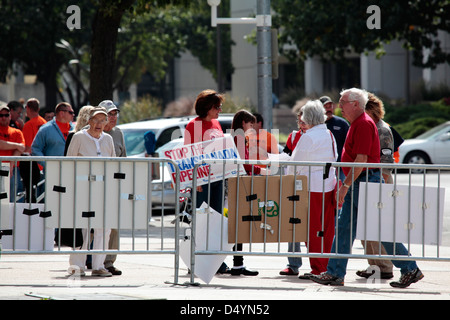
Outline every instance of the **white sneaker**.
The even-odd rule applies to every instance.
[[[78,267],[71,267],[68,269],[68,273],[72,276],[84,276],[86,275],[83,269],[82,269]]]
[[[92,270],[91,275],[92,276],[107,277],[111,277],[112,275],[113,274],[108,271],[109,270],[104,269],[101,269],[97,270]]]

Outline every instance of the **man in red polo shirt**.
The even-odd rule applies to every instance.
[[[365,112],[365,107],[369,98],[367,91],[355,88],[342,91],[340,102],[342,114],[351,124],[344,146],[341,159],[342,162],[366,163],[380,163],[380,147],[378,131],[374,122]],[[379,169],[373,168],[353,167],[355,168],[344,167],[343,171],[346,176],[343,182],[343,186],[339,189],[339,204],[342,204],[342,209],[338,216],[336,232],[331,251],[334,253],[349,254],[356,236],[360,182],[380,182],[381,177]],[[343,286],[348,259],[338,258],[331,258],[328,263],[327,271],[316,277],[310,278],[315,282],[326,285]],[[404,288],[420,280],[424,277],[414,261],[407,261],[393,260],[392,263],[401,270],[400,280],[389,284],[393,287]],[[410,256],[407,248],[401,243],[382,242],[388,255],[398,255]]]

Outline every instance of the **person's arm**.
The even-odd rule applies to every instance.
[[[340,206],[343,204],[344,200],[349,188],[352,184],[360,175],[364,168],[360,167],[355,167],[353,172],[355,173],[353,175],[351,170],[348,175],[346,177],[343,182],[343,184],[339,191],[339,197],[338,202]],[[354,163],[367,163],[368,159],[368,155],[361,154],[357,154]]]
[[[31,146],[31,154],[34,156],[40,156],[40,157],[44,156],[44,153],[43,153],[45,145],[45,132],[41,130],[39,130],[34,139]]]
[[[70,157],[74,157],[78,156],[79,152],[80,145],[81,145],[80,141],[81,139],[79,135],[73,135],[72,139],[68,147],[67,152],[67,156]]]
[[[14,155],[21,155],[25,150],[25,146],[22,144],[14,142],[8,141],[0,140],[0,150],[17,150],[15,151],[14,151]],[[19,154],[16,154],[17,153]]]

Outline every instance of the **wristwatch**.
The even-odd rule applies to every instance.
[[[350,185],[346,185],[348,184],[343,183],[343,186],[349,188],[352,186]]]

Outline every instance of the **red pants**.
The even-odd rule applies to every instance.
[[[330,253],[335,231],[335,218],[336,208],[333,201],[334,193],[335,192],[331,191],[326,193],[318,192],[311,192],[310,194],[309,241],[307,244],[310,253]],[[317,275],[323,272],[327,271],[328,258],[310,258],[311,273]],[[322,215],[322,202],[323,194],[325,198],[323,206],[324,213]]]

